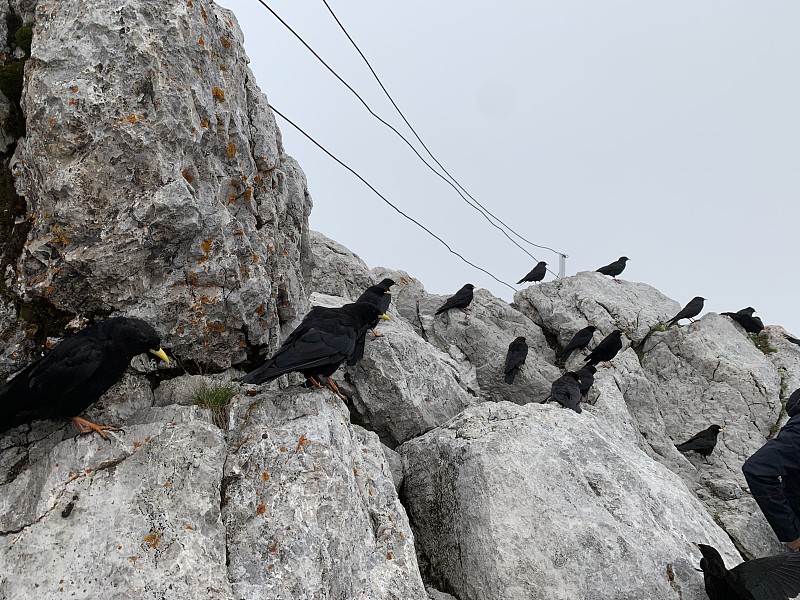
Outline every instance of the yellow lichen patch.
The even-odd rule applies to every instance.
[[[72,86],[71,85],[70,90],[73,94],[78,92],[78,89],[80,89],[76,86]]]
[[[163,487],[172,487],[173,484],[170,482],[168,481],[163,484]]]
[[[266,309],[266,307],[264,303],[262,303],[255,309],[256,314],[260,315],[264,313]]]
[[[393,560],[393,553],[391,552],[387,552],[386,556],[387,560]]]
[[[127,121],[132,124],[136,124],[139,120],[139,119],[136,114],[131,114],[126,117]]]
[[[236,198],[236,192],[231,192],[228,199],[229,203],[229,204],[233,204],[235,202]]]
[[[253,193],[253,189],[251,188],[246,188],[245,193],[244,192],[245,199],[249,201],[252,197]]]
[[[189,184],[193,183],[194,178],[191,174],[188,169],[183,169],[181,172],[182,175]]]
[[[208,128],[210,124],[210,120],[206,118],[202,118],[200,123],[202,128]]]
[[[296,448],[296,452],[298,452],[303,448],[306,446],[310,445],[310,441],[306,438],[304,434],[301,434],[301,436],[299,440]]]
[[[201,15],[205,23],[206,22],[207,24],[208,20],[208,16],[204,8],[202,6],[201,9]]]
[[[156,549],[162,539],[162,534],[158,531],[154,531],[145,537],[144,540],[152,549]]]
[[[202,47],[206,46],[205,45],[205,41],[201,36],[198,41],[198,45],[199,45]]]
[[[229,158],[233,158],[236,154],[237,148],[235,143],[231,141],[229,141],[227,145],[227,157]]]
[[[193,3],[192,0],[187,0],[186,5],[188,8],[192,8],[193,7]]]
[[[265,504],[261,503],[260,502],[257,506],[257,510],[256,511],[258,515],[262,515],[266,512],[266,508]]]
[[[271,478],[270,477],[268,472],[264,471],[263,473],[262,471],[261,477],[262,481],[266,482],[267,481]]]
[[[196,527],[190,524],[187,524],[185,527],[186,530],[192,531],[196,530]]]
[[[231,41],[227,37],[223,37],[219,40],[224,48],[230,48],[231,46]]]
[[[216,333],[220,333],[224,332],[227,328],[221,323],[215,322],[211,322],[206,325],[207,329]]]
[[[136,560],[137,562],[138,557],[134,555],[135,556],[130,556],[128,557],[129,561],[131,561],[135,566]]]
[[[136,448],[137,448],[141,447],[142,443],[138,441],[134,441],[133,443],[133,447]]]
[[[202,262],[206,260],[210,257],[210,253],[213,243],[213,241],[210,237],[201,243],[201,249],[205,255],[197,262]]]
[[[212,87],[212,95],[217,102],[221,102],[225,101],[225,92],[220,88],[216,86]]]
[[[219,65],[219,70],[222,72],[227,72],[228,70],[227,66],[221,63]]]

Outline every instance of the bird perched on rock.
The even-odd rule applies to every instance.
[[[796,345],[800,346],[800,339],[794,337],[784,333],[784,337],[790,342]]]
[[[365,302],[347,304],[339,308],[314,307],[306,316],[300,324],[287,338],[273,356],[262,365],[239,379],[243,383],[260,384],[274,379],[289,372],[301,372],[314,387],[321,387],[315,377],[324,377],[334,392],[342,396],[331,376],[345,360],[351,356],[355,349],[357,340],[376,319],[390,320],[376,305]]]
[[[578,413],[582,412],[580,405],[581,395],[578,376],[575,372],[566,372],[563,376],[554,381],[551,386],[551,398],[563,406],[571,409]]]
[[[516,283],[519,284],[526,282],[538,282],[542,280],[546,275],[546,271],[547,263],[543,261],[539,261],[533,269],[520,280]]]
[[[735,321],[749,333],[759,334],[764,328],[763,321],[758,317],[753,316],[755,309],[751,307],[747,307],[736,312],[724,312],[720,314],[728,317]]]
[[[525,337],[518,337],[510,343],[507,354],[504,371],[505,377],[504,379],[507,384],[512,384],[517,374],[525,362],[529,350]]]
[[[391,302],[391,292],[389,288],[396,283],[391,278],[386,278],[377,284],[369,287],[359,297],[355,302],[367,302],[376,306],[380,309],[381,314],[385,314],[389,307]],[[367,330],[364,330],[363,334],[358,339],[353,354],[348,360],[348,365],[352,366],[356,364],[363,358],[365,346],[365,341]],[[379,318],[369,325],[368,330],[370,330],[375,338],[383,336],[375,331]]]
[[[94,431],[106,438],[104,431],[116,428],[90,422],[77,416],[95,402],[122,377],[132,358],[148,351],[169,364],[169,359],[161,348],[159,334],[148,324],[139,318],[115,317],[86,328],[60,342],[44,357],[31,364],[10,380],[0,386],[0,433],[29,421],[39,419],[71,419],[82,433]]]
[[[606,275],[609,275],[616,280],[616,276],[620,275],[624,270],[626,266],[626,262],[631,259],[627,257],[623,256],[617,260],[611,263],[596,270],[596,271]]]
[[[703,544],[697,544],[702,554],[700,566],[704,576],[705,590],[710,600],[788,600],[800,594],[800,551],[746,561],[729,570],[725,566],[724,561],[719,553],[714,547]]]
[[[565,348],[561,357],[561,362],[565,363],[574,350],[584,349],[591,341],[594,333],[597,329],[595,326],[589,325],[576,333],[568,343]]]
[[[464,312],[472,301],[474,285],[467,283],[458,292],[446,300],[446,302],[434,313],[437,315],[451,309],[456,308]]]
[[[724,429],[718,425],[714,424],[691,437],[689,440],[680,444],[676,444],[676,448],[682,453],[694,451],[703,456],[707,463],[707,458],[713,451],[717,443],[717,437],[720,431],[724,431]]]
[[[585,365],[583,368],[576,372],[579,380],[579,386],[581,394],[584,399],[587,397],[588,393],[594,382],[594,375],[596,372],[596,367],[592,365]]]
[[[705,298],[697,296],[693,298],[681,311],[666,323],[666,327],[668,328],[682,319],[688,319],[693,322],[693,317],[697,316],[703,309]]]
[[[600,342],[584,360],[589,364],[594,366],[601,362],[607,362],[613,359],[622,347],[622,340],[621,342],[622,331],[618,330],[614,330]]]

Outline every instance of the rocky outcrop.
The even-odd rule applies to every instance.
[[[38,302],[67,313],[95,316],[118,312],[142,317],[164,333],[166,346],[185,359],[219,370],[244,359],[250,346],[275,346],[279,321],[292,321],[305,307],[304,278],[310,273],[307,220],[311,205],[303,172],[284,151],[275,121],[248,68],[241,33],[230,12],[207,0],[166,4],[152,0],[77,4],[61,0],[41,0],[36,7],[32,57],[27,64],[23,105],[28,133],[19,143],[13,165],[17,190],[26,202],[30,232],[9,285],[20,303]]]
[[[588,408],[582,415],[551,405],[531,404],[521,407],[508,403],[486,403],[468,409],[444,426],[401,446],[405,467],[405,499],[415,530],[424,573],[436,588],[449,592],[461,600],[551,598],[646,598],[651,599],[702,598],[702,581],[695,570],[698,554],[692,542],[712,543],[730,560],[737,552],[700,503],[671,471],[658,465]]]

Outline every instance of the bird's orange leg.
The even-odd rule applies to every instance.
[[[328,376],[327,381],[332,391],[343,400],[347,401],[348,399],[339,389],[332,377]]]
[[[375,338],[384,337],[384,335],[379,333],[374,329],[370,329],[371,332]]]
[[[73,423],[75,424],[81,433],[89,433],[93,431],[99,434],[104,439],[108,439],[104,432],[105,431],[120,431],[122,429],[111,426],[99,425],[84,419],[76,416],[72,418]]]
[[[320,384],[314,377],[310,376],[306,376],[307,381],[311,383],[312,386],[316,389],[321,389],[322,387]]]

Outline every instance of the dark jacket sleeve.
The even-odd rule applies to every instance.
[[[768,442],[745,462],[742,469],[753,497],[780,541],[787,542],[800,538],[800,515],[795,513],[786,496],[784,482],[787,477],[800,477],[797,466],[800,461],[800,427],[790,427],[786,426],[776,438]]]

